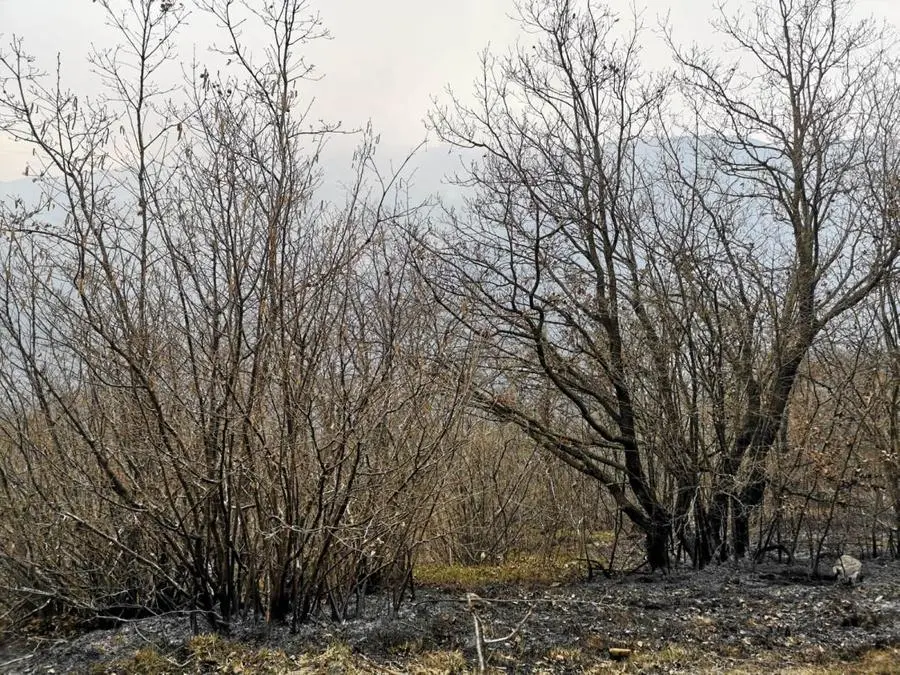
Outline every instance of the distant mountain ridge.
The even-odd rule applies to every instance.
[[[448,204],[461,204],[461,193],[456,187],[449,185],[448,180],[462,168],[461,157],[457,151],[449,151],[446,146],[431,145],[417,150],[401,173],[404,188],[408,187],[408,194],[412,202],[421,202],[438,195],[443,196]],[[325,158],[321,166],[324,173],[321,186],[315,197],[315,201],[323,200],[340,206],[345,200],[346,187],[354,181],[354,175],[349,162],[334,156]],[[37,203],[41,196],[41,185],[32,177],[24,177],[0,182],[0,202],[19,197],[27,204]],[[376,163],[383,178],[387,179],[391,172],[398,169],[409,152],[398,149],[380,151],[376,157]]]

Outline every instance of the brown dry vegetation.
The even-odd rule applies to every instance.
[[[304,103],[304,81],[315,74],[301,48],[325,32],[306,0],[198,2],[220,25],[220,49],[175,82],[166,68],[186,16],[182,5],[154,0],[100,2],[123,44],[92,55],[108,95],[91,101],[41,73],[19,39],[0,49],[0,129],[36,150],[28,171],[44,190],[41,204],[0,204],[0,640],[21,663],[42,661],[34,646],[91,643],[84,630],[173,622],[179,643],[120,654],[99,669],[143,672],[266,671],[385,668],[451,670],[477,667],[470,634],[479,612],[458,598],[464,592],[511,594],[518,613],[485,612],[483,629],[514,631],[512,641],[490,650],[489,666],[557,669],[696,670],[712,655],[723,668],[880,668],[897,644],[887,560],[900,556],[900,313],[898,306],[900,96],[894,28],[854,20],[849,0],[760,1],[751,16],[722,16],[718,29],[745,57],[738,69],[672,43],[673,72],[648,74],[640,68],[640,25],[626,25],[596,1],[527,0],[520,17],[533,42],[504,55],[486,54],[475,107],[450,93],[431,111],[430,128],[449,145],[480,152],[458,177],[465,206],[448,213],[410,202],[406,166],[390,176],[379,169],[375,131],[363,130],[343,202],[322,203],[320,152],[337,125],[317,122]],[[779,664],[782,644],[751,653],[729,642],[703,647],[647,635],[630,661],[609,664],[605,631],[639,624],[635,616],[710,630],[715,619],[668,615],[680,593],[726,603],[729,564],[786,563],[795,581],[818,580],[841,553],[857,555],[882,572],[860,594],[881,608],[878,641],[854,632],[853,653],[842,650],[837,588],[800,585],[779,601],[776,572],[737,574],[738,598],[751,589],[764,619],[767,601],[813,625],[812,608],[828,608],[829,630],[810,636],[796,665]],[[316,645],[258,645],[234,635],[249,627],[261,632],[306,631]],[[567,643],[578,614],[559,588],[586,595],[599,629]],[[522,610],[546,602],[562,609],[541,619],[556,629],[541,639]],[[243,42],[248,21],[269,35],[266,53]],[[411,593],[415,574],[427,604],[456,608],[424,614]],[[772,637],[765,626],[745,626],[736,606],[727,627]],[[673,570],[665,582],[629,574]],[[817,638],[828,641],[820,663],[812,658]],[[703,580],[717,585],[718,599],[704,596]],[[370,638],[391,647],[360,648]]]

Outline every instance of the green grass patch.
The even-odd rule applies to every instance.
[[[422,563],[415,566],[414,577],[417,583],[451,589],[468,589],[500,584],[546,585],[558,582],[569,582],[583,578],[586,573],[585,563],[566,558],[549,558],[541,556],[522,556],[499,564],[453,565]]]

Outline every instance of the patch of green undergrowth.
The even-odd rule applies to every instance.
[[[569,558],[550,558],[543,556],[521,556],[501,563],[472,565],[423,563],[415,565],[414,576],[417,583],[448,588],[474,588],[495,584],[547,584],[572,581],[583,578],[586,568]]]

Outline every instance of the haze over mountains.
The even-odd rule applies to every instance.
[[[461,167],[462,159],[458,152],[436,144],[430,144],[417,149],[391,149],[378,153],[376,160],[379,173],[385,180],[397,171],[402,181],[402,190],[412,204],[419,204],[438,196],[446,205],[459,206],[462,202],[461,188],[450,184],[452,177]],[[327,153],[320,166],[322,173],[321,185],[315,192],[314,203],[322,201],[338,206],[344,204],[348,186],[354,179],[350,158],[352,151],[345,142],[344,147]],[[28,205],[38,202],[41,196],[41,185],[35,178],[24,176],[14,180],[0,181],[0,201],[6,202],[18,198]],[[404,162],[411,151],[412,155],[404,167]],[[372,175],[373,189],[377,179]]]

